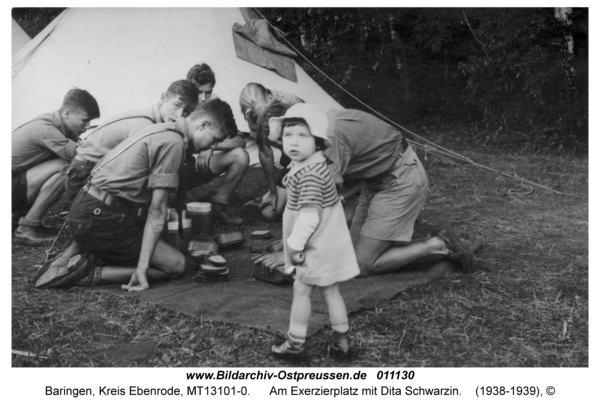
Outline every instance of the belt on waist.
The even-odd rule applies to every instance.
[[[116,208],[136,211],[143,207],[143,206],[129,201],[97,187],[88,182],[84,187],[83,190],[90,195],[101,201],[109,206]]]
[[[73,159],[71,163],[71,166],[76,163],[78,162],[85,165],[86,168],[92,168],[94,167],[96,163],[93,162],[88,160],[85,158],[79,155],[76,155]]]

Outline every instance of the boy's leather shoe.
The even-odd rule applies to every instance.
[[[461,272],[468,273],[472,271],[473,267],[474,256],[470,249],[457,237],[447,224],[442,224],[434,235],[442,240],[450,252],[449,259],[458,263],[461,265]]]
[[[48,233],[41,227],[41,221],[28,220],[23,217],[18,222],[19,226],[13,233],[13,239],[20,244],[32,246],[39,246],[53,241],[56,236]]]

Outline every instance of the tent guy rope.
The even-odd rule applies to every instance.
[[[425,150],[433,155],[445,155],[453,158],[499,174],[513,179],[522,184],[524,183],[547,190],[560,195],[566,196],[570,195],[555,190],[549,187],[528,180],[523,177],[519,177],[515,172],[514,176],[476,162],[471,159],[432,142],[395,122],[370,106],[351,93],[320,69],[292,44],[287,39],[281,30],[276,27],[257,9],[253,8],[256,13],[270,25],[280,36],[291,48],[316,70],[332,83],[360,104],[395,127],[428,144],[424,146],[413,140],[408,140],[411,144]]]

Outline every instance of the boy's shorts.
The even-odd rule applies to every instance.
[[[179,171],[179,188],[183,190],[189,190],[209,183],[217,177],[210,169],[204,170],[205,169],[196,170],[196,159],[194,155],[188,155]]]
[[[428,179],[422,164],[410,146],[405,152],[404,162],[399,158],[397,167],[393,172],[378,179],[368,180],[362,189],[352,223],[361,226],[360,235],[373,239],[381,241],[410,242],[413,236],[414,224],[424,205],[428,194]]]
[[[142,243],[145,220],[137,215],[137,210],[111,207],[82,190],[81,190],[73,202],[69,215],[69,229],[73,238],[81,248],[94,255],[107,265],[136,266],[138,262]]]
[[[12,213],[17,213],[21,212],[26,211],[27,207],[27,171],[19,172],[12,171]]]

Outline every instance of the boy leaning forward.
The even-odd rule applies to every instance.
[[[166,219],[169,194],[179,186],[179,170],[185,158],[187,147],[195,152],[202,151],[224,140],[226,135],[237,133],[230,128],[234,122],[230,107],[223,101],[216,99],[197,107],[195,111],[185,118],[178,118],[175,122],[156,124],[136,130],[123,142],[109,152],[95,167],[88,182],[75,198],[69,214],[69,228],[75,242],[89,254],[93,255],[102,266],[97,266],[84,279],[92,285],[100,283],[124,283],[123,288],[130,291],[149,289],[148,280],[158,280],[181,276],[185,267],[185,256],[160,238]],[[139,216],[140,208],[148,208],[146,220]]]

